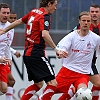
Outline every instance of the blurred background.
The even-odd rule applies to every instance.
[[[57,10],[56,11],[51,17],[52,17],[52,21],[51,26],[50,33],[55,43],[57,44],[59,40],[63,37],[78,24],[78,16],[81,11],[88,11],[90,5],[93,4],[100,4],[100,0],[58,0]],[[18,18],[20,18],[34,8],[38,8],[39,6],[39,0],[0,0],[0,3],[5,2],[3,3],[8,3],[10,5],[11,9],[11,10],[15,11],[18,15]],[[22,25],[20,26],[16,28],[15,27],[15,32],[18,34],[15,34],[14,39],[12,46],[24,46],[24,37],[25,25]]]

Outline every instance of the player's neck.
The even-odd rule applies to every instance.
[[[89,30],[85,30],[79,29],[81,30],[77,30],[77,31],[80,37],[81,36],[86,36],[89,32]]]
[[[42,7],[47,13],[48,15],[48,11],[47,7]]]
[[[99,24],[99,20],[95,21],[91,20],[91,23],[95,26],[97,26]]]

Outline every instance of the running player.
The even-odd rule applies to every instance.
[[[99,100],[97,98],[100,96],[98,95],[100,88],[99,89],[100,86],[100,75],[99,75],[95,65],[96,59],[96,54],[94,54],[92,62],[92,67],[91,65],[92,69],[91,75],[88,76],[90,76],[90,80],[95,86],[94,85],[92,89],[93,95],[93,96],[92,100]],[[100,16],[100,6],[96,4],[94,4],[90,6],[89,12],[91,16],[91,21],[90,30],[91,30],[97,34],[98,35],[100,35],[100,20],[99,22]],[[73,87],[71,88],[70,88],[68,93],[62,95],[59,99],[60,100],[64,100],[68,99],[69,100],[75,93],[75,88]],[[78,25],[71,31],[78,29],[80,29],[80,25]],[[98,87],[95,87],[96,86]]]

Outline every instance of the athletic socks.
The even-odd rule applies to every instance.
[[[69,88],[68,93],[63,93],[62,96],[59,96],[61,97],[57,100],[69,100],[74,96],[75,92],[75,88],[73,87],[71,88]]]
[[[51,100],[51,99],[54,94],[56,90],[56,87],[51,85],[47,85],[43,93],[39,98],[38,100]]]
[[[12,99],[13,93],[13,88],[12,87],[8,87],[6,95],[6,100],[14,100]]]
[[[100,99],[99,94],[100,96],[100,87],[97,87],[93,86],[92,89],[92,96],[93,94],[92,100],[99,100]]]
[[[26,89],[24,93],[20,99],[21,100],[29,100],[36,92],[40,90],[40,89],[36,84],[32,84],[34,85],[31,85]]]

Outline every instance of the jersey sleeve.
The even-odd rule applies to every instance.
[[[47,14],[45,14],[42,18],[41,16],[39,23],[41,32],[43,30],[48,30],[49,32],[50,26],[50,16]]]
[[[10,38],[8,42],[8,45],[11,46],[13,40],[14,34],[14,29],[10,29],[12,30],[8,31],[7,35],[8,33],[8,37],[10,33],[10,37],[8,38]]]
[[[67,51],[70,49],[72,39],[70,33],[69,35],[65,36],[58,44],[56,47],[57,49]]]
[[[16,52],[16,50],[11,47],[10,46],[10,50],[12,54],[15,54]]]
[[[12,55],[10,49],[10,47],[8,46],[6,46],[5,53],[5,57],[10,59],[11,61],[12,59]]]
[[[30,12],[29,13],[22,17],[22,23],[23,21],[26,25],[28,20],[28,19]]]

